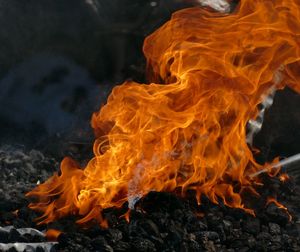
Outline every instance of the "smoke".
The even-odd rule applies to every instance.
[[[272,86],[267,94],[262,97],[262,102],[260,105],[258,116],[254,119],[248,121],[248,129],[249,131],[247,135],[247,142],[251,147],[253,143],[253,138],[255,134],[256,134],[261,130],[263,123],[264,119],[265,111],[272,106],[274,99],[274,98],[276,91],[276,86],[281,83],[283,79],[282,72],[284,70],[284,66],[281,66],[274,74],[273,80],[274,86]]]
[[[224,13],[226,13],[230,12],[230,4],[225,0],[198,0],[199,3],[203,6],[208,6],[216,10],[217,11]]]
[[[268,94],[263,97],[263,101],[260,105],[259,113],[255,120],[252,120],[252,119],[248,121],[248,129],[249,129],[246,140],[249,145],[252,146],[253,142],[254,135],[258,133],[261,129],[263,124],[265,112],[268,108],[272,106],[276,90],[274,87],[272,87],[269,92]]]
[[[129,181],[128,186],[128,196],[127,194],[128,200],[128,208],[130,209],[134,209],[134,207],[137,201],[142,197],[143,193],[139,191],[139,186],[141,179],[142,176],[145,169],[143,164],[141,163],[139,163],[136,167],[133,178]]]

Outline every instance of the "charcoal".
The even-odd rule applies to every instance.
[[[16,217],[12,214],[14,213],[8,212],[4,212],[1,217],[3,217],[1,218],[7,222],[12,222],[15,218]]]
[[[91,238],[91,239],[96,238],[99,236],[101,236],[105,234],[106,234],[105,230],[99,226],[98,225],[93,225],[95,226],[91,226],[89,229],[85,230],[85,235],[86,235]]]
[[[8,237],[9,242],[13,243],[18,242],[22,242],[22,238],[19,232],[14,228],[10,230]]]
[[[247,244],[249,248],[253,249],[256,245],[256,238],[255,240],[254,236],[251,235],[251,237],[250,235],[247,241]]]
[[[191,212],[187,212],[189,213],[185,216],[187,217],[182,220],[185,222],[186,222],[187,231],[191,233],[199,230],[203,230],[203,231],[207,229],[207,225],[204,223],[198,220],[196,216]]]
[[[100,236],[96,238],[91,241],[91,243],[93,247],[93,248],[98,249],[103,248],[108,245],[107,244],[107,243],[104,237],[102,237]]]
[[[61,234],[58,238],[58,240],[59,244],[58,249],[65,249],[67,248],[68,250],[83,251],[81,252],[89,251],[92,247],[92,243],[90,238],[78,232],[77,233],[63,234]]]
[[[56,248],[59,248],[59,245],[53,245],[55,246],[51,247],[50,252],[56,252],[60,250]]]
[[[203,244],[203,248],[207,251],[212,252],[216,252],[216,247],[213,241],[204,241]]]
[[[221,222],[221,218],[211,213],[209,213],[206,218],[207,218],[208,227],[211,229],[217,228],[217,227]]]
[[[201,247],[198,242],[194,240],[190,240],[187,244],[188,245],[188,249],[187,251],[195,252],[200,251]]]
[[[182,244],[183,236],[183,232],[182,232],[179,230],[173,229],[175,230],[170,230],[166,238],[167,243],[171,244],[176,247],[180,246],[181,242]]]
[[[157,251],[154,244],[149,240],[147,239],[138,238],[131,242],[131,244],[133,251],[146,252],[153,252]]]
[[[34,169],[29,166],[28,173],[20,173],[23,177],[22,190],[18,192],[21,188],[14,188],[13,184],[17,181],[12,177],[2,189],[6,198],[0,202],[5,207],[0,209],[0,225],[4,227],[8,225],[14,225],[7,232],[0,228],[0,243],[17,242],[40,243],[47,242],[43,236],[32,233],[20,234],[16,229],[30,227],[43,231],[48,228],[58,229],[63,232],[58,238],[58,244],[52,246],[53,251],[152,251],[219,251],[300,251],[300,225],[299,221],[300,211],[299,207],[300,193],[299,186],[291,180],[289,183],[281,184],[276,176],[272,178],[272,182],[268,182],[268,176],[262,178],[266,186],[257,189],[262,195],[260,199],[254,198],[250,200],[256,212],[256,217],[247,214],[241,210],[228,208],[222,204],[216,205],[203,198],[202,205],[198,206],[192,195],[188,195],[184,198],[171,193],[165,193],[152,192],[137,202],[136,209],[131,210],[129,223],[120,216],[127,212],[127,203],[120,209],[106,209],[103,214],[110,226],[106,229],[92,222],[88,227],[81,227],[75,224],[76,217],[64,218],[48,225],[37,226],[34,220],[38,215],[27,207],[28,202],[23,193],[24,189],[34,185],[31,181],[37,179],[37,169],[51,172],[49,159],[35,152],[31,154],[20,152],[14,155],[6,152],[0,152],[0,166],[2,161],[4,174],[9,174],[8,170],[12,169],[11,163],[17,169],[23,167],[23,162],[29,162]],[[290,222],[288,214],[284,209],[279,209],[274,203],[266,204],[266,200],[269,194],[277,196],[278,201],[286,205],[294,218]],[[38,162],[45,162],[43,167],[38,166]],[[35,251],[43,251],[43,245]],[[21,158],[21,162],[13,160]],[[14,192],[6,190],[13,188]],[[272,186],[273,182],[277,186]]]
[[[272,221],[272,220],[278,224],[281,225],[285,225],[288,223],[289,219],[289,217],[286,211],[277,207],[275,204],[271,203],[272,204],[269,204],[266,210],[266,214],[269,220]]]
[[[188,252],[188,244],[186,242],[182,242],[180,247],[180,251],[187,252]]]
[[[241,238],[243,234],[242,230],[240,229],[233,229],[232,232],[232,237],[237,238]]]
[[[8,243],[9,237],[9,236],[8,232],[1,230],[0,231],[0,243]]]
[[[12,221],[12,225],[16,228],[21,228],[27,225],[27,221],[24,220],[19,218],[16,219],[15,217]]]
[[[165,213],[157,212],[153,212],[155,213],[151,213],[152,220],[159,226],[165,226],[168,218],[169,218],[169,214],[167,213],[163,214]]]
[[[300,226],[299,224],[294,224],[288,223],[286,226],[286,233],[293,236],[300,236],[299,228]]]
[[[261,231],[264,232],[269,232],[269,228],[265,225],[261,225]]]
[[[201,233],[203,239],[205,239],[213,241],[219,241],[220,238],[218,233],[213,231],[205,231]]]
[[[261,232],[257,235],[257,239],[260,240],[270,241],[272,239],[272,235],[269,233],[265,232]]]
[[[132,220],[129,224],[129,235],[132,237],[140,237],[147,236],[147,235],[146,231],[142,228],[143,227],[139,225],[139,221],[137,220]]]
[[[184,209],[184,206],[182,201],[177,197],[173,194],[165,193],[150,192],[142,201],[143,209],[147,212],[154,212],[159,210],[160,211],[165,212],[172,213],[177,209]],[[164,202],[164,204],[156,204],[159,202]]]
[[[244,247],[245,243],[246,243],[245,240],[241,239],[235,239],[237,240],[233,240],[231,243],[231,247],[235,249],[239,249]]]
[[[109,213],[105,213],[104,216],[107,221],[110,227],[111,226],[116,226],[118,222],[118,219],[116,215],[112,212],[107,212]]]
[[[247,252],[251,250],[247,247],[242,247],[242,248],[238,250],[241,252]]]
[[[120,241],[115,245],[113,246],[113,250],[116,252],[121,252],[130,251],[131,245],[129,243],[121,241]]]
[[[233,225],[231,224],[233,223],[227,220],[223,220],[223,224],[225,233],[228,235],[230,235],[232,231]]]
[[[45,251],[41,246],[37,246],[39,247],[36,247],[35,251],[38,252],[45,252]]]
[[[111,229],[108,230],[108,235],[107,235],[109,240],[110,240],[114,243],[119,241],[122,240],[123,236],[121,231],[120,230],[111,228]]]
[[[148,219],[147,219],[142,222],[139,223],[143,226],[143,229],[146,233],[159,238],[160,236],[159,228],[157,226],[152,220]]]
[[[9,249],[8,248],[8,252],[18,252],[16,248],[12,247]]]
[[[269,223],[270,234],[271,233],[273,235],[277,235],[281,233],[281,229],[279,225],[275,223]]]
[[[260,220],[258,218],[252,217],[248,217],[244,222],[243,220],[242,227],[244,232],[247,232],[254,235],[258,234],[260,231]]]
[[[46,241],[45,237],[42,237],[38,235],[32,235],[34,236],[30,235],[31,236],[27,235],[29,236],[28,238],[28,240],[30,236],[30,240],[30,241],[35,243],[40,242],[45,242]]]
[[[156,248],[161,249],[165,246],[164,240],[162,238],[158,237],[157,237],[150,235],[149,238],[149,240],[153,242],[154,243]]]

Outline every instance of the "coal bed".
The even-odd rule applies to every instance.
[[[0,249],[10,251],[20,251],[17,244],[24,244],[24,251],[182,251],[300,251],[300,188],[291,177],[288,181],[282,182],[278,176],[271,178],[265,175],[261,176],[266,185],[258,189],[262,197],[249,200],[256,212],[256,217],[247,214],[242,210],[228,208],[221,203],[217,205],[211,203],[204,197],[201,207],[197,205],[192,192],[185,198],[179,197],[172,193],[152,192],[135,204],[135,209],[130,212],[129,224],[122,215],[128,210],[126,205],[120,209],[107,209],[104,214],[108,221],[109,227],[106,229],[90,224],[89,228],[83,228],[75,224],[75,218],[66,218],[47,225],[38,226],[34,220],[39,215],[26,207],[29,202],[24,193],[34,187],[37,182],[41,183],[53,172],[58,169],[58,163],[54,158],[50,158],[35,150],[28,151],[2,149],[0,153],[1,175],[0,227],[12,227],[8,229],[0,228]],[[266,200],[270,196],[275,197],[288,208],[288,212],[272,203],[267,205]],[[58,230],[61,232],[54,241],[45,236],[45,231],[50,229]],[[24,232],[28,228],[37,231]],[[292,220],[288,220],[291,214]]]

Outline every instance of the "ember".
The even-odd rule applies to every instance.
[[[300,55],[299,37],[300,23],[300,3],[296,0],[278,0],[274,1],[258,0],[242,0],[236,10],[230,14],[218,13],[207,9],[195,7],[176,12],[169,21],[146,39],[144,45],[144,52],[148,62],[150,84],[141,84],[130,81],[114,88],[105,105],[92,118],[92,124],[97,139],[94,144],[94,157],[83,169],[70,158],[65,158],[61,164],[61,175],[57,174],[26,195],[38,198],[38,202],[30,204],[30,208],[43,212],[39,223],[48,223],[68,215],[78,215],[82,218],[77,222],[82,224],[95,219],[101,224],[106,223],[102,214],[104,209],[121,206],[128,201],[135,201],[152,191],[167,192],[180,191],[183,196],[189,190],[195,191],[199,205],[204,194],[214,203],[218,203],[220,199],[226,206],[242,209],[248,213],[254,214],[253,210],[245,205],[241,194],[246,191],[258,195],[254,186],[260,180],[250,175],[265,169],[265,165],[260,165],[255,161],[253,154],[246,141],[247,137],[246,125],[248,121],[258,116],[258,106],[271,89],[282,89],[286,85],[300,93],[299,59]]]

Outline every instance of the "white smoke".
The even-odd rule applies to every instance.
[[[141,186],[143,175],[145,172],[145,165],[152,167],[158,167],[160,164],[160,159],[155,153],[150,161],[146,161],[144,160],[137,164],[135,168],[133,177],[131,179],[128,183],[128,191],[127,195],[128,201],[128,208],[130,209],[134,209],[135,205],[138,201],[144,194],[149,192],[151,189],[146,192],[141,190]]]
[[[252,146],[253,142],[253,139],[254,135],[258,133],[261,129],[263,124],[265,111],[273,104],[274,97],[276,92],[276,88],[272,87],[269,92],[268,94],[263,97],[263,102],[260,104],[261,108],[260,108],[258,116],[254,119],[250,119],[248,122],[248,126],[247,124],[249,130],[247,135],[247,139],[246,140],[248,144]]]
[[[217,11],[224,13],[226,13],[230,12],[230,4],[225,0],[198,0],[199,3],[203,6],[208,6],[216,10]]]
[[[128,200],[128,208],[130,209],[134,209],[134,207],[137,202],[142,196],[142,192],[141,192],[139,187],[141,180],[142,175],[145,169],[144,170],[144,165],[141,163],[139,163],[136,167],[134,173],[134,175],[128,184],[128,192],[127,196]]]
[[[261,129],[263,124],[265,111],[270,107],[272,106],[274,99],[274,98],[276,91],[276,87],[283,79],[282,71],[284,70],[284,66],[282,66],[278,68],[278,69],[274,74],[273,80],[274,86],[271,87],[268,93],[263,96],[262,99],[263,100],[261,104],[260,103],[260,108],[258,116],[254,119],[249,120],[247,125],[249,130],[248,134],[247,135],[247,143],[252,146],[253,140],[254,135],[258,133]]]

